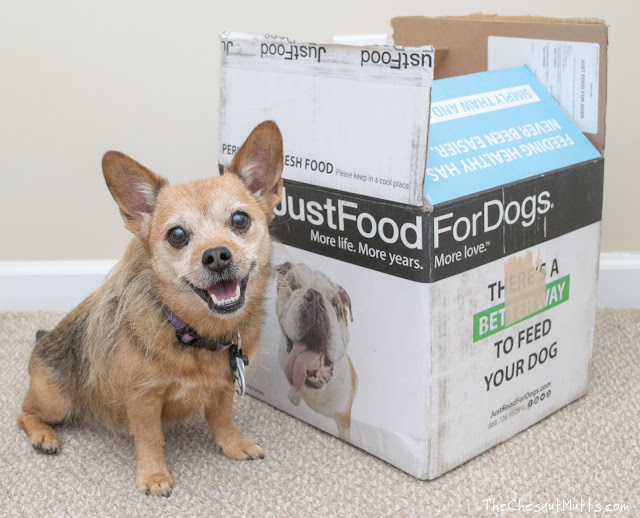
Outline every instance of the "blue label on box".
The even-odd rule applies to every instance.
[[[526,66],[437,80],[433,82],[427,165],[424,186],[424,195],[433,205],[512,182],[600,157],[598,152],[536,79]]]

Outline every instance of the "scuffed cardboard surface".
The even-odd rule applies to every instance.
[[[504,265],[505,292],[504,313],[505,326],[510,326],[543,309],[545,305],[546,285],[546,268],[542,266],[540,251],[534,265],[532,250],[528,250],[523,256],[515,255],[509,258]]]

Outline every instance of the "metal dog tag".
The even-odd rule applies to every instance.
[[[229,347],[230,363],[234,376],[234,384],[236,393],[241,396],[245,394],[246,388],[244,368],[249,362],[247,355],[244,355],[240,347],[241,343],[241,339],[239,335],[238,339],[239,345],[233,344]]]
[[[246,386],[245,382],[244,367],[244,363],[240,360],[237,364],[236,370],[234,372],[234,382],[236,393],[241,396],[245,394]]]

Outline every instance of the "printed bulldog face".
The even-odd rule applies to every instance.
[[[349,341],[348,320],[352,320],[351,303],[349,296],[344,288],[332,282],[324,273],[314,270],[303,264],[293,264],[288,262],[277,266],[278,277],[276,309],[281,328],[286,338],[288,356],[285,373],[290,384],[298,391],[303,386],[318,389],[323,387],[330,379],[333,373],[333,365],[345,355],[347,345]]]

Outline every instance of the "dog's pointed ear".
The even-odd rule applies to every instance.
[[[237,175],[254,197],[262,203],[270,221],[273,217],[273,211],[275,207],[281,200],[283,183],[281,177],[283,165],[283,148],[281,132],[274,121],[266,121],[256,126],[234,157],[225,172]]]
[[[347,320],[347,307],[350,317],[350,321],[353,322],[353,315],[350,297],[345,289],[339,285],[335,285],[343,308],[345,323]]]
[[[155,207],[158,194],[162,188],[169,184],[165,179],[157,175],[126,155],[116,151],[108,151],[103,157],[102,164],[103,174],[107,185],[114,199],[118,205],[126,228],[140,237],[145,237],[148,229],[148,223]]]

